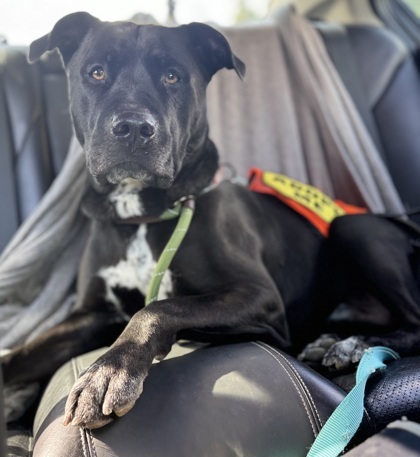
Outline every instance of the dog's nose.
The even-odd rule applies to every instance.
[[[144,144],[153,138],[156,132],[156,123],[152,116],[123,116],[114,122],[111,128],[112,134],[119,140],[130,142],[140,142]]]

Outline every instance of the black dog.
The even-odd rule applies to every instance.
[[[138,398],[153,358],[164,358],[177,338],[183,337],[213,341],[235,341],[239,339],[261,339],[295,354],[321,333],[332,310],[342,302],[371,315],[378,311],[380,331],[395,332],[388,335],[355,339],[333,345],[325,359],[326,364],[345,364],[369,344],[385,343],[404,353],[419,349],[420,309],[418,231],[402,222],[388,218],[365,215],[338,217],[332,224],[329,238],[324,238],[304,218],[272,196],[258,194],[228,181],[203,194],[218,169],[217,151],[208,137],[205,102],[206,85],[220,68],[234,69],[241,78],[245,72],[244,64],[234,55],[223,35],[206,25],[192,24],[173,28],[141,26],[126,22],[104,23],[83,12],[60,19],[51,33],[32,43],[29,58],[36,61],[45,51],[59,48],[69,79],[71,110],[77,137],[84,148],[92,185],[84,201],[84,209],[91,219],[91,233],[78,282],[79,304],[70,318],[35,341],[10,353],[3,361],[6,383],[44,379],[71,357],[106,344],[112,347],[83,374],[68,397],[65,421],[96,428],[127,412]],[[144,297],[153,268],[177,221],[136,225],[119,223],[139,217],[155,218],[181,198],[190,195],[197,196],[195,215],[190,229],[163,282],[162,299],[143,308]]]

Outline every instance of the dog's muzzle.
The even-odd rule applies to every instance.
[[[105,126],[105,134],[96,133],[91,147],[85,146],[89,170],[95,181],[101,185],[111,184],[115,185],[128,178],[140,181],[144,187],[170,188],[175,178],[175,172],[173,162],[173,139],[153,114],[146,110],[127,110],[113,115],[111,119],[101,122]]]

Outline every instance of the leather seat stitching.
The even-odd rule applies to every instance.
[[[302,378],[297,370],[283,354],[274,348],[270,347],[270,349],[284,359],[286,363],[287,363],[298,378],[301,381],[304,388],[315,411],[315,413],[318,419],[321,426],[323,425],[323,421],[322,421],[316,405],[310,392]],[[267,346],[263,343],[259,343],[259,344]]]
[[[84,438],[84,434],[85,430],[84,428],[79,426],[79,430],[80,434],[82,448],[83,452],[83,456],[88,457],[89,457],[87,451],[86,444]]]
[[[92,432],[89,428],[87,431],[87,436],[89,437],[91,445],[91,447],[93,454],[94,457],[97,457],[97,454],[94,442],[94,438],[93,437]]]
[[[273,358],[274,358],[283,369],[284,371],[290,379],[295,388],[296,391],[301,399],[302,403],[304,407],[312,429],[315,438],[317,435],[316,427],[314,424],[312,420],[311,416],[304,399],[302,395],[301,391],[298,387],[290,374],[281,361],[272,353],[265,347],[262,345],[256,342],[251,342],[255,345],[266,352]]]
[[[71,362],[72,372],[73,370],[74,381],[76,381],[78,377],[77,363],[75,358],[73,358],[72,357]]]
[[[28,456],[31,456],[34,448],[35,442],[34,436],[31,435],[29,438],[29,452]]]
[[[85,457],[89,457],[87,450],[86,445],[84,434],[84,430],[83,428],[79,426],[79,431],[80,439],[83,455]],[[77,378],[77,366],[76,359],[72,357],[71,361],[71,365],[73,373],[74,379],[75,381]]]
[[[84,457],[88,457],[90,456],[97,457],[97,453],[92,434],[91,430],[79,426],[80,438]],[[73,371],[74,379],[77,379],[81,371],[79,366],[77,362],[79,358],[72,358],[71,361],[71,366]],[[92,452],[88,452],[87,446],[86,446],[88,438],[91,445],[90,448]]]

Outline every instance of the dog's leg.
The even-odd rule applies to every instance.
[[[358,362],[368,346],[381,345],[390,347],[404,355],[418,351],[420,347],[420,318],[419,251],[415,242],[416,234],[397,222],[388,219],[370,215],[363,215],[339,218],[332,224],[330,241],[335,257],[335,267],[341,271],[343,282],[346,282],[346,292],[350,298],[342,296],[340,300],[347,303],[358,302],[359,307],[364,305],[367,311],[372,301],[376,301],[386,308],[389,314],[385,328],[398,329],[378,336],[363,335],[353,336],[336,343],[328,350],[323,358],[323,365],[332,368],[341,369]],[[386,315],[377,317],[378,321]]]
[[[341,301],[345,303],[351,302],[352,297],[363,292],[371,294],[390,310],[394,320],[393,324],[420,326],[420,251],[414,242],[418,234],[410,234],[406,228],[391,220],[371,215],[360,215],[336,218],[331,227],[330,238],[331,248],[334,252],[336,268],[341,270],[342,274],[349,283],[347,293],[351,295],[349,300],[343,296]]]
[[[174,298],[154,303],[136,313],[121,335],[108,351],[86,370],[74,386],[68,398],[66,408],[66,423],[81,424],[90,428],[97,428],[111,421],[113,417],[123,415],[131,409],[143,389],[143,383],[154,358],[162,359],[169,352],[178,332],[190,329],[220,329],[224,333],[252,333],[267,327],[270,320],[279,321],[279,313],[284,313],[280,296],[272,283],[261,283],[254,286],[231,285],[230,290],[193,297]]]
[[[1,358],[2,367],[5,384],[26,383],[42,380],[51,375],[62,365],[71,358],[91,350],[104,346],[109,346],[120,334],[125,324],[120,317],[104,313],[88,311],[81,311],[72,315],[62,323],[54,327],[31,342],[17,347]]]

